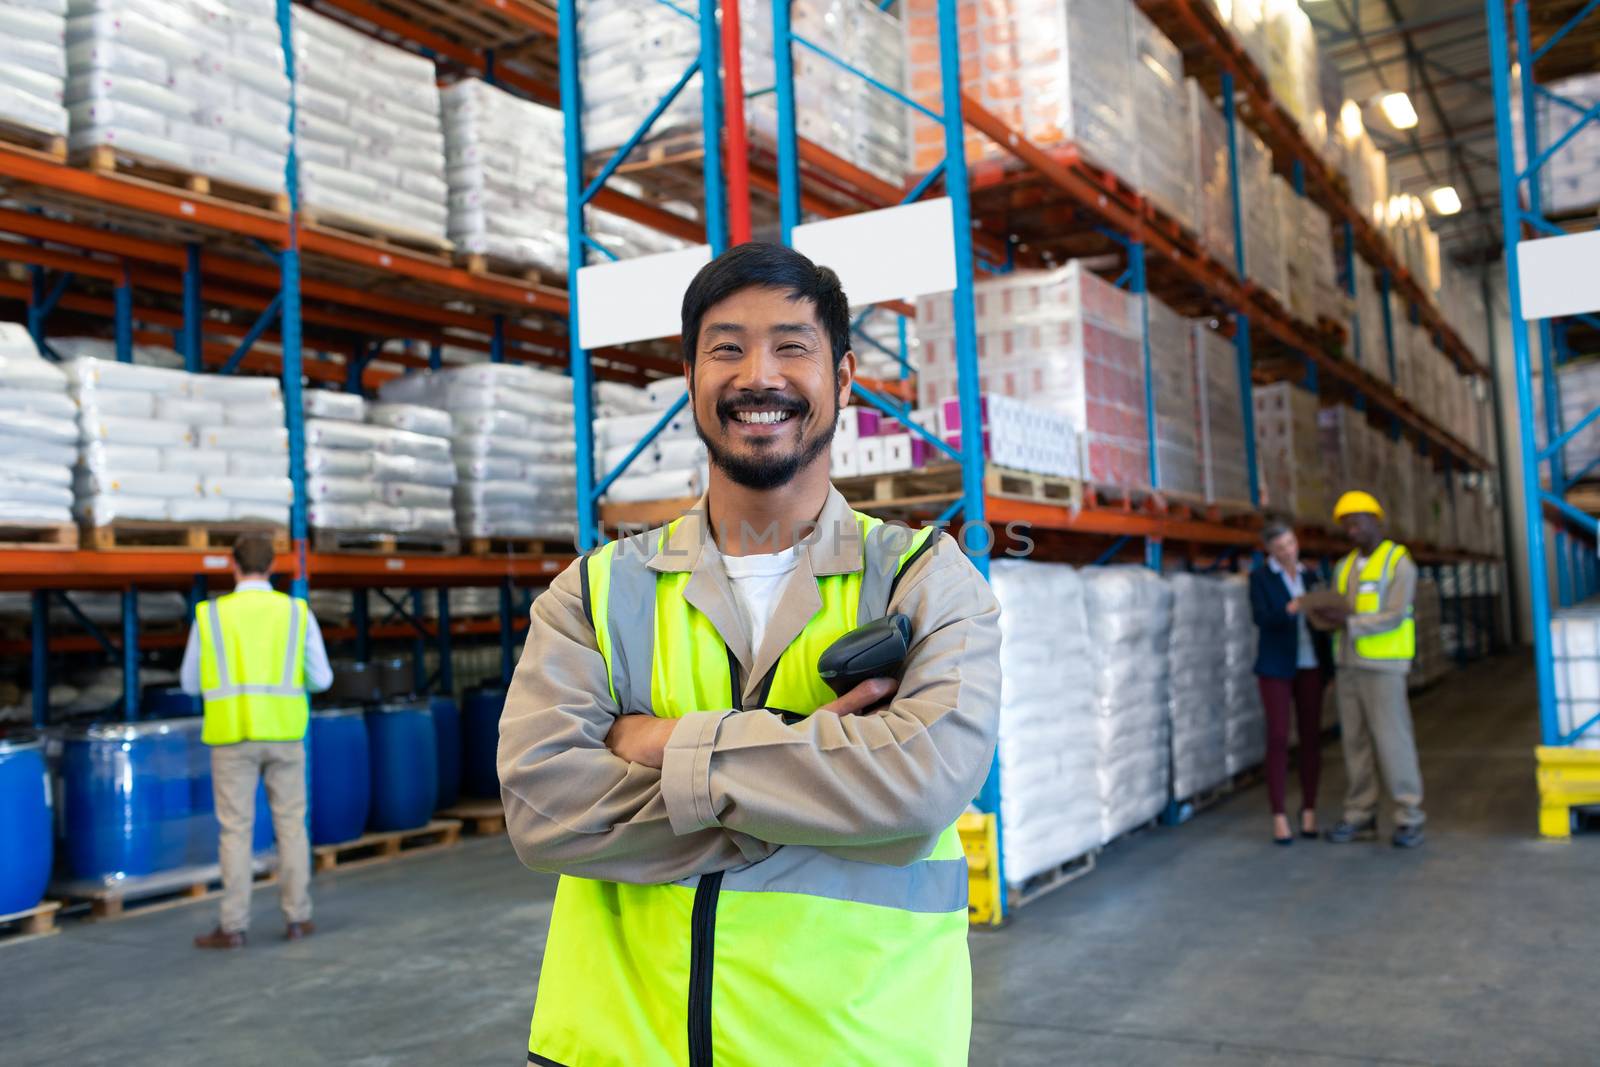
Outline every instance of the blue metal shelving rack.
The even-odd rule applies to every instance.
[[[1558,368],[1572,355],[1566,338],[1570,318],[1530,322],[1523,317],[1518,242],[1525,236],[1559,236],[1568,233],[1545,215],[1539,178],[1550,157],[1600,114],[1600,109],[1583,106],[1536,82],[1535,65],[1568,38],[1572,30],[1600,6],[1590,0],[1537,49],[1532,46],[1528,0],[1516,0],[1510,5],[1513,28],[1508,32],[1505,0],[1485,0],[1495,108],[1504,250],[1517,395],[1517,418],[1530,575],[1533,633],[1539,690],[1539,723],[1544,746],[1567,746],[1598,721],[1599,715],[1563,731],[1558,715],[1551,630],[1552,596],[1547,550],[1553,549],[1556,605],[1564,608],[1600,592],[1596,563],[1597,520],[1566,503],[1565,491],[1591,471],[1567,472],[1562,454],[1564,445],[1600,419],[1598,408],[1569,426],[1562,425]],[[1543,144],[1537,115],[1541,101],[1577,112],[1578,125],[1553,144]],[[1539,445],[1535,427],[1535,354],[1528,327],[1538,330],[1537,359],[1544,411],[1544,447]],[[1524,167],[1518,167],[1512,109],[1519,109]],[[1520,73],[1514,92],[1512,40]],[[1600,325],[1594,315],[1575,316],[1592,328]],[[1554,523],[1545,520],[1547,507],[1560,517]],[[1553,544],[1547,549],[1547,526],[1553,526]]]

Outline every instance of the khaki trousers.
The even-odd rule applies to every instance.
[[[1406,674],[1350,667],[1340,667],[1337,676],[1337,695],[1348,784],[1344,813],[1345,820],[1359,824],[1375,819],[1379,798],[1379,770],[1395,805],[1394,818],[1397,825],[1419,826],[1426,820],[1421,808],[1423,788],[1407,694]]]
[[[276,839],[280,900],[286,922],[305,922],[311,920],[310,881],[310,846],[307,828],[307,758],[304,742],[244,742],[211,748],[211,758],[215,811],[221,828],[219,854],[223,886],[220,926],[226,932],[242,932],[248,929],[253,882],[252,849],[257,782],[264,777]]]

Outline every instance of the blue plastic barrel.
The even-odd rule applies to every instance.
[[[69,731],[64,737],[61,761],[63,848],[70,874],[78,879],[111,880],[146,875],[179,867],[216,863],[219,828],[214,813],[209,748],[200,741],[201,719],[187,718],[128,724],[101,724]],[[257,782],[253,847],[257,852],[271,847],[273,836],[264,785]]]
[[[340,843],[360,836],[365,828],[371,801],[371,777],[367,728],[363,708],[353,707],[320,710],[313,713],[310,720],[311,766],[310,810],[312,842],[317,845]]]
[[[471,689],[465,693],[461,727],[463,758],[462,792],[469,796],[498,797],[500,792],[496,761],[500,717],[506,694],[503,688],[485,686]]]
[[[433,715],[438,763],[438,785],[437,808],[444,809],[456,804],[460,794],[462,763],[461,718],[454,699],[436,695],[430,702],[430,709]]]
[[[42,898],[50,876],[53,860],[52,819],[49,781],[41,739],[36,735],[26,734],[0,740],[0,915],[7,915],[33,908]]]
[[[143,691],[140,701],[140,718],[146,720],[159,720],[197,716],[200,712],[199,701],[183,692],[180,686],[148,686]]]
[[[366,711],[371,781],[371,801],[368,824],[373,831],[407,830],[425,825],[434,811],[437,795],[438,764],[432,715],[427,702],[406,702],[386,705]]]

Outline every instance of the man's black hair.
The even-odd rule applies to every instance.
[[[785,246],[767,243],[746,243],[730,249],[703,267],[688,286],[682,301],[682,350],[684,362],[694,365],[703,316],[714,305],[748,288],[765,288],[784,291],[792,301],[810,301],[827,336],[836,368],[850,347],[849,305],[837,274],[829,268],[818,266],[805,256]]]

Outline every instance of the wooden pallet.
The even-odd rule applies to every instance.
[[[693,508],[698,502],[698,498],[676,498],[667,500],[601,504],[599,511],[599,518],[602,524],[608,527],[625,527],[638,531],[663,525],[681,516]]]
[[[1586,482],[1570,488],[1565,495],[1567,502],[1572,506],[1589,515],[1600,515],[1600,482]]]
[[[122,520],[99,526],[83,528],[83,546],[99,551],[228,551],[246,534],[267,534],[271,536],[275,553],[286,553],[289,548],[288,532],[284,527],[246,523],[180,523],[134,520]]]
[[[348,553],[372,555],[420,554],[437,555],[458,555],[462,544],[458,536],[438,534],[405,534],[363,531],[349,531],[314,529],[311,533],[312,551],[320,553]]]
[[[75,162],[96,173],[116,175],[126,179],[136,179],[146,183],[182,189],[198,196],[206,196],[265,209],[281,215],[288,215],[290,206],[288,194],[284,191],[263,190],[179,168],[108,145],[98,145],[74,156]]]
[[[853,506],[869,509],[948,503],[961,495],[961,468],[956,464],[944,463],[915,470],[838,479],[835,484]],[[1081,507],[1083,496],[1082,483],[1073,479],[990,466],[985,469],[985,492],[990,496],[1048,504],[1075,509]]]
[[[66,137],[37,131],[11,122],[0,121],[0,141],[12,148],[23,148],[56,162],[66,162],[68,142]]]
[[[422,232],[397,229],[390,224],[355,215],[335,211],[301,209],[302,224],[308,228],[337,233],[341,231],[355,234],[382,245],[434,254],[449,253],[454,245],[448,239]]]
[[[1026,500],[1057,505],[1075,510],[1080,509],[1083,503],[1083,483],[1076,479],[1019,471],[1002,467],[988,466],[985,472],[985,485],[988,495],[1002,498]]]
[[[1022,885],[1008,889],[1008,902],[1011,907],[1020,907],[1086,876],[1095,869],[1100,850],[1096,848],[1056,867],[1027,879]]]
[[[0,550],[29,550],[68,551],[77,549],[79,545],[79,530],[72,522],[40,525],[22,525],[0,524]]]
[[[456,264],[474,275],[485,276],[491,275],[510,278],[535,284],[565,285],[565,278],[558,278],[547,269],[521,263],[486,253],[470,253],[456,252],[453,258]]]
[[[91,918],[96,921],[108,921],[163,911],[219,897],[222,893],[220,872],[214,865],[206,877],[175,884],[153,876],[149,879],[134,879],[116,886],[79,893],[69,889],[63,895],[89,901]],[[276,869],[260,866],[253,873],[254,888],[259,888],[276,882]]]
[[[456,804],[437,813],[441,817],[458,820],[462,823],[463,832],[476,835],[486,835],[504,833],[507,825],[504,809],[501,801],[497,799],[475,798],[462,798]]]
[[[464,554],[481,557],[495,556],[500,557],[509,556],[536,557],[554,554],[572,555],[575,547],[570,543],[558,543],[536,538],[512,537],[467,538],[463,543]]]
[[[45,900],[32,908],[6,915],[0,915],[0,943],[10,942],[14,943],[59,933],[56,923],[56,914],[62,905],[57,901]]]
[[[396,859],[403,855],[412,855],[453,847],[459,843],[462,823],[455,819],[435,818],[423,826],[409,830],[368,833],[348,842],[313,847],[314,871],[345,870]]]

